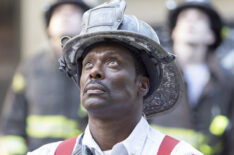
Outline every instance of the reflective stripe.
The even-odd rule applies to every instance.
[[[199,148],[199,146],[205,143],[207,139],[205,135],[197,132],[193,130],[189,129],[180,128],[164,127],[156,125],[150,125],[154,128],[162,132],[179,140],[182,140],[187,142],[194,146],[195,148]]]
[[[211,133],[217,136],[221,136],[223,134],[227,127],[229,123],[229,121],[227,117],[223,115],[219,115],[215,117],[211,123],[209,129]]]
[[[25,139],[23,137],[10,135],[9,136],[5,136],[0,138],[0,151],[3,155],[4,153],[9,155],[14,154],[25,154],[27,150],[27,145],[26,147]]]
[[[221,30],[221,34],[222,38],[227,38],[229,35],[230,33],[231,35],[230,28],[226,27],[228,26],[223,26],[223,28]]]
[[[47,137],[56,138],[63,138],[65,139],[79,135],[82,131],[78,130],[78,125],[76,121],[67,119],[66,117],[62,116],[40,116],[32,115],[27,118],[27,126],[26,131],[29,136],[37,138],[43,138]]]
[[[25,88],[25,81],[24,77],[20,74],[16,74],[13,79],[12,87],[13,91],[17,93],[22,92]]]
[[[200,151],[206,155],[212,155],[213,154],[213,150],[212,147],[206,144],[202,145],[201,145],[199,149]]]

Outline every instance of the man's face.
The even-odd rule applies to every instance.
[[[83,11],[81,8],[76,5],[72,4],[61,4],[60,6],[56,7],[52,14],[48,27],[48,33],[53,44],[58,51],[61,52],[61,45],[60,43],[61,37],[66,36],[68,36],[72,37],[79,34],[81,30],[81,23],[82,19]],[[60,55],[62,54],[60,53],[59,53]]]
[[[81,102],[86,109],[93,114],[103,115],[107,115],[113,117],[119,115],[124,115],[129,114],[132,112],[136,113],[140,111],[142,112],[142,108],[143,104],[139,104],[139,97],[143,98],[143,94],[139,93],[139,89],[140,75],[136,77],[136,72],[135,68],[134,59],[129,50],[117,44],[107,43],[106,44],[102,43],[102,44],[97,45],[88,51],[85,57],[82,62],[82,72],[80,80],[80,94]]]
[[[208,16],[207,15],[207,14],[200,10],[195,8],[189,8],[180,12],[177,19],[176,25],[172,33],[172,38],[175,43],[178,42],[182,42],[190,44],[207,45],[205,46],[211,45],[214,41],[214,36],[212,31],[210,27],[210,21]]]

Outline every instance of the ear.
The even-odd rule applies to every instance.
[[[149,81],[148,77],[141,75],[139,75],[137,81],[138,93],[139,95],[144,97],[148,92],[149,90]]]

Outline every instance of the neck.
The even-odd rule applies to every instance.
[[[55,40],[54,38],[50,38],[51,48],[53,49],[55,58],[56,58],[56,60],[62,56],[62,49],[61,44],[58,39],[57,41],[55,37]]]
[[[205,63],[206,59],[206,54],[207,56],[208,49],[206,45],[199,44],[179,43],[174,43],[174,45],[173,47],[179,61],[179,65],[180,64],[182,68],[188,65],[200,64]]]
[[[132,117],[130,115],[126,115],[120,118],[116,119],[98,119],[89,115],[89,125],[90,131],[94,139],[101,149],[102,150],[109,150],[117,143],[122,141],[128,137],[131,133],[137,124],[140,120],[141,119],[141,115],[136,116]]]

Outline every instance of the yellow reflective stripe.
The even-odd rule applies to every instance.
[[[65,139],[79,135],[82,131],[78,130],[78,125],[76,121],[65,118],[67,117],[61,116],[42,116],[32,115],[28,117],[27,118],[27,126],[26,131],[29,136],[37,138],[43,138],[47,137],[56,138],[63,138]]]
[[[213,150],[212,147],[206,144],[204,144],[200,146],[199,150],[206,155],[212,155],[213,154]]]
[[[219,136],[223,134],[227,127],[229,123],[229,121],[227,117],[223,115],[219,115],[215,117],[211,123],[209,129],[211,133],[217,136]]]
[[[25,89],[25,85],[26,85],[24,77],[20,74],[16,74],[13,79],[12,86],[13,91],[17,93],[21,92]]]
[[[180,128],[164,127],[156,125],[150,125],[154,128],[162,132],[179,140],[182,140],[187,142],[194,146],[195,148],[199,148],[199,146],[207,142],[207,138],[204,134],[196,132],[196,131],[190,129]]]
[[[221,34],[222,38],[226,39],[230,33],[230,29],[226,26],[223,26],[222,30],[221,28]]]
[[[213,146],[207,145],[209,144],[204,144],[199,147],[199,150],[205,155],[207,155],[220,154],[220,153],[223,149],[223,142],[220,141],[218,142]]]
[[[3,153],[10,155],[13,154],[25,154],[27,150],[27,145],[26,147],[25,139],[23,137],[10,135],[8,136],[4,136],[0,138],[0,152]]]

